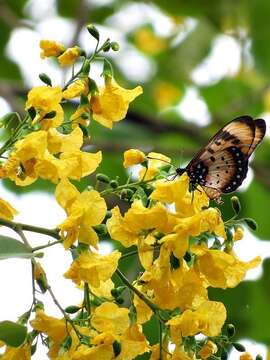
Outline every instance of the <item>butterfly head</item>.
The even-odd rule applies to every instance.
[[[179,168],[181,167],[174,169],[176,170],[176,174],[179,176],[181,176],[185,171],[186,173],[186,168]]]

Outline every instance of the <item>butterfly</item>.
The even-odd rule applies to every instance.
[[[219,130],[209,141],[207,145],[200,150],[185,168],[177,168],[176,173],[180,176],[186,171],[190,180],[189,188],[192,193],[196,190],[198,185],[201,186],[209,198],[221,203],[220,195],[226,193],[230,193],[234,191],[241,185],[247,174],[248,170],[248,162],[251,155],[257,146],[262,140],[266,131],[266,125],[264,119],[254,119],[247,115],[236,118]]]

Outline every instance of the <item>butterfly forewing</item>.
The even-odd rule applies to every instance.
[[[250,116],[243,116],[235,119],[221,129],[209,142],[194,158],[188,165],[186,169],[192,183],[202,185],[210,199],[216,199],[222,193],[228,193],[237,189],[242,183],[246,176],[248,169],[248,159],[256,147],[261,141],[265,134],[265,121],[262,119],[253,120]]]

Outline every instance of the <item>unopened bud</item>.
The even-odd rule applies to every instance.
[[[239,198],[236,196],[232,196],[231,201],[232,207],[235,213],[235,214],[239,214],[241,211],[241,204]]]
[[[238,343],[232,343],[233,347],[238,351],[241,352],[245,352],[246,350],[244,346],[242,344]]]
[[[250,229],[255,230],[257,230],[258,226],[255,220],[251,218],[245,218],[243,219]]]
[[[50,113],[45,114],[44,119],[51,119],[55,117],[56,115],[56,111],[52,110],[54,111],[48,112]]]
[[[90,25],[87,25],[87,29],[90,35],[94,37],[98,42],[100,37],[99,35],[99,32],[96,27],[92,24],[88,24]]]
[[[52,82],[49,76],[45,73],[40,73],[39,76],[40,80],[44,83],[49,86],[52,86]]]
[[[107,175],[100,173],[99,172],[96,176],[96,179],[101,182],[105,183],[109,183],[110,181],[109,177]]]
[[[119,184],[118,181],[114,180],[111,180],[110,182],[110,186],[114,189],[116,189],[117,188]]]
[[[73,305],[71,305],[65,308],[65,312],[71,314],[77,313],[81,308],[77,306]]]
[[[233,337],[235,334],[235,328],[233,324],[228,324],[226,329],[227,331],[227,333],[229,337]]]
[[[111,42],[111,44],[110,44],[113,51],[119,51],[120,47],[118,43],[116,42]]]

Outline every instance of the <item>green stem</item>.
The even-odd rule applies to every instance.
[[[88,314],[89,322],[89,326],[90,324],[91,307],[90,301],[89,292],[89,287],[88,283],[85,282],[84,285],[84,303],[86,310]]]
[[[32,250],[33,252],[36,251],[47,248],[53,246],[57,244],[61,244],[62,242],[62,240],[56,240],[58,241],[51,242],[45,245],[37,246],[38,247],[33,247]]]
[[[134,255],[138,255],[138,250],[134,250],[129,252],[128,252],[122,255],[119,260],[122,261],[120,260],[125,260],[125,259]],[[143,252],[152,251],[158,250],[160,249],[160,245],[157,245],[149,249],[143,251]]]
[[[162,328],[162,323],[159,319],[159,360],[162,360],[163,358],[163,344],[162,334],[163,326]]]
[[[142,293],[136,288],[132,285],[122,272],[117,268],[116,271],[116,273],[125,285],[131,289],[148,307],[152,310],[154,314],[159,316],[158,312],[159,308],[153,303]]]
[[[104,195],[117,192],[123,189],[140,186],[140,185],[148,183],[155,181],[155,178],[153,178],[148,180],[142,181],[140,181],[132,183],[121,185],[119,186],[115,189],[107,189],[100,192],[100,195]]]
[[[49,229],[41,227],[30,225],[22,223],[12,222],[14,221],[7,220],[0,218],[0,225],[2,225],[10,228],[16,231],[19,229],[26,231],[43,234],[49,236],[50,236],[58,240],[60,240],[60,236],[58,230],[56,229]],[[35,250],[37,250],[36,247]]]

